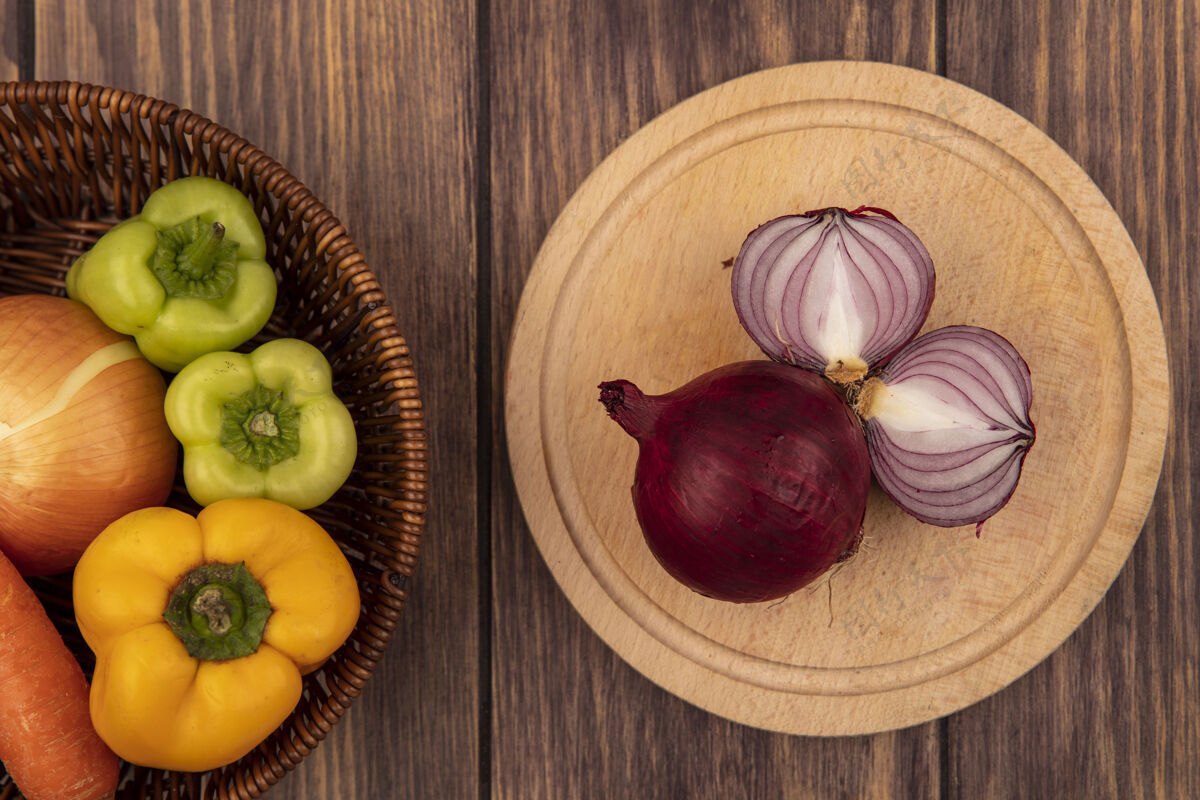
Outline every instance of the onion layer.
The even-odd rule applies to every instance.
[[[842,384],[861,380],[870,368],[879,366],[915,336],[925,320],[934,296],[935,278],[931,257],[916,235],[886,211],[865,207],[851,211],[835,208],[776,218],[753,230],[742,245],[733,265],[732,288],[733,304],[746,331],[768,357],[822,374]]]
[[[902,508],[920,521],[946,527],[981,523],[1006,504],[1017,486],[1025,457],[1035,441],[1035,430],[1029,415],[1032,402],[1032,386],[1029,368],[1010,342],[992,331],[972,326],[950,326],[918,337],[894,357],[882,375],[866,380],[856,402],[856,410],[864,423],[874,476],[886,493]]]
[[[836,390],[820,376],[789,366],[761,360],[724,365],[663,396],[647,396],[625,379],[600,384],[600,399],[611,416],[640,444],[632,496],[638,520],[648,546],[663,567],[677,580],[703,595],[733,602],[756,602],[780,598],[809,583],[857,549],[870,483],[869,459],[861,426]]]
[[[142,358],[131,340],[108,329],[85,305],[50,295],[20,295],[0,298],[0,548],[25,576],[69,571],[90,541],[107,525],[130,510],[164,504],[174,483],[178,446],[167,428],[163,410],[165,383],[159,371]]]

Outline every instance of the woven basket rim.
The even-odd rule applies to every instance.
[[[333,253],[344,247],[353,255],[362,258],[361,252],[337,217],[307,186],[281,163],[234,131],[189,108],[142,93],[116,88],[106,85],[64,79],[60,80],[20,80],[0,82],[0,106],[56,103],[73,109],[86,106],[112,113],[133,114],[142,119],[176,129],[179,134],[196,137],[208,145],[217,134],[229,134],[218,143],[218,152],[228,155],[259,179],[263,189],[287,201],[287,206],[324,233],[320,238],[334,236],[325,249]],[[363,260],[363,269],[378,286],[378,279]],[[398,328],[394,326],[396,336],[403,336]],[[382,302],[389,312],[393,311],[388,303]]]
[[[412,355],[378,279],[358,247],[334,213],[278,161],[230,129],[190,109],[143,93],[74,80],[18,80],[0,82],[0,109],[66,107],[76,119],[86,107],[91,125],[103,128],[104,122],[100,113],[136,117],[192,142],[196,151],[204,147],[240,165],[245,175],[292,213],[310,231],[316,248],[336,269],[336,291],[361,302],[361,331],[366,332],[370,351],[378,353],[379,383],[414,399],[416,415],[404,416],[404,455],[422,464],[419,469],[406,470],[419,473],[423,482],[428,482],[428,441],[422,401]],[[276,739],[275,733],[243,759],[203,775],[208,778],[204,796],[258,797],[307,756],[348,710],[355,697],[326,692],[331,704],[322,708],[325,723],[318,720],[320,731],[296,756],[294,747],[283,761],[281,770],[251,759],[265,745]],[[375,604],[372,610],[397,621],[407,600],[409,583],[418,561],[428,504],[426,488],[419,503],[397,501],[387,507],[401,512],[406,523],[419,532],[392,531],[394,538],[391,563],[402,564],[407,569],[387,571],[378,582],[389,602]],[[200,776],[151,770],[126,764],[122,775],[136,774],[141,796],[148,792],[145,775],[162,772],[163,780],[150,779],[168,792],[173,784],[192,784],[197,797],[201,791]],[[376,634],[387,648],[393,638],[391,629]],[[382,650],[362,678],[363,684],[376,670]],[[281,727],[289,726],[304,704],[303,698]],[[2,786],[0,796],[10,797]]]

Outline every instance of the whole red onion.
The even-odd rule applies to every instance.
[[[824,378],[788,365],[764,361],[746,361],[717,368],[664,395],[647,396],[628,380],[600,383],[600,400],[610,415],[640,444],[632,493],[636,514],[647,544],[661,565],[677,580],[703,595],[732,602],[757,602],[781,598],[806,585],[857,550],[870,482],[870,464],[863,430],[842,398]]]

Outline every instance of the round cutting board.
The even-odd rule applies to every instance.
[[[506,375],[506,425],[513,475],[528,525],[547,564],[572,604],[603,640],[645,676],[678,696],[723,717],[775,731],[819,735],[861,734],[913,725],[953,712],[1002,688],[1050,654],[1093,609],[1119,571],[1140,531],[1157,485],[1167,431],[1168,373],[1162,324],[1143,264],[1116,214],[1082,169],[1036,127],[994,101],[949,80],[907,68],[871,63],[821,62],[756,73],[713,88],[668,111],[624,142],[583,184],[547,235],[521,299]],[[752,228],[773,217],[830,206],[887,208],[922,238],[937,269],[937,293],[925,330],[952,324],[984,325],[1011,340],[1032,368],[1037,438],[1012,501],[981,528],[933,528],[909,518],[874,488],[858,555],[824,579],[777,602],[741,605],[709,600],[671,580],[644,545],[629,495],[638,448],[598,403],[598,383],[625,377],[648,393],[661,394],[718,365],[762,356],[740,327],[731,304],[729,263]]]

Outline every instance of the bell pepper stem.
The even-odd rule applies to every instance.
[[[201,227],[196,237],[182,248],[176,258],[180,270],[193,279],[203,278],[211,272],[224,238],[225,228],[220,222],[213,222],[211,226]]]
[[[254,434],[260,436],[274,437],[279,435],[280,432],[275,415],[268,411],[263,410],[257,413],[251,418],[248,424],[249,431]]]
[[[299,453],[299,411],[284,391],[273,391],[258,383],[251,389],[224,404],[222,408],[222,420],[221,445],[238,460],[262,472]]]
[[[238,593],[223,584],[208,584],[197,591],[190,605],[192,626],[203,635],[208,634],[219,636],[226,636],[234,626],[244,621],[244,603]]]
[[[216,299],[225,297],[232,288],[236,279],[238,243],[227,237],[225,227],[219,222],[207,223],[199,217],[194,217],[169,228],[157,231],[157,245],[149,265],[169,297]]]
[[[210,563],[197,566],[185,575],[171,593],[163,617],[191,656],[203,660],[229,660],[256,653],[272,609],[265,592],[243,563],[235,564]]]

